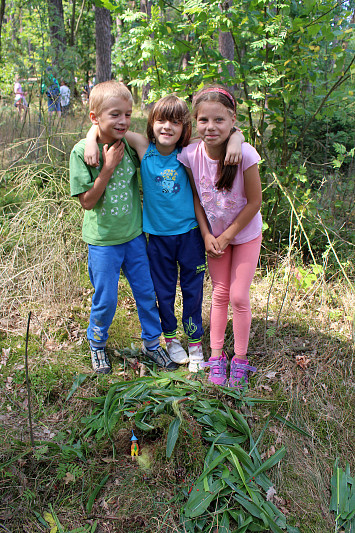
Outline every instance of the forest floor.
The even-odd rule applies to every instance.
[[[1,275],[4,288],[1,292],[0,351],[0,531],[33,533],[38,531],[103,533],[184,532],[180,516],[193,484],[203,470],[203,461],[209,445],[201,436],[198,424],[183,413],[186,422],[196,424],[190,440],[180,433],[170,459],[165,454],[172,415],[162,416],[154,429],[143,431],[127,411],[114,428],[110,438],[88,430],[88,421],[96,404],[93,399],[106,396],[113,384],[142,379],[151,373],[139,354],[141,344],[139,323],[132,294],[124,277],[120,280],[118,308],[110,331],[109,350],[114,372],[107,377],[92,374],[86,335],[92,291],[86,271],[85,247],[71,248],[71,256],[76,255],[76,271],[71,262],[64,277],[39,286],[40,273],[18,263],[14,274],[14,255],[20,254],[21,238],[15,247],[8,238],[11,231],[1,235]],[[264,248],[251,291],[253,317],[250,340],[250,362],[259,369],[251,378],[247,393],[236,400],[207,383],[207,373],[188,374],[187,368],[177,374],[198,385],[202,395],[208,399],[216,397],[246,419],[262,459],[272,458],[284,445],[287,453],[268,473],[276,491],[271,500],[286,517],[290,533],[295,526],[303,533],[330,533],[343,531],[330,505],[334,464],[337,459],[343,471],[349,463],[352,476],[355,472],[354,339],[353,322],[354,294],[341,274],[328,277],[320,275],[305,283],[300,282],[300,272],[289,257],[279,257]],[[205,359],[209,354],[209,313],[212,283],[206,274],[203,313]],[[228,529],[216,526],[210,509],[211,520],[199,532],[261,531],[261,529],[240,529],[232,520]],[[130,453],[132,428],[138,438],[142,460],[132,460]],[[225,351],[232,354],[233,338],[230,314],[226,337]],[[37,251],[45,257],[56,247],[56,233],[50,241],[47,234],[46,253]],[[11,183],[2,181],[0,195],[3,201],[12,189]],[[181,293],[178,288],[175,311],[181,317]],[[0,215],[3,223],[8,213],[4,207]],[[13,225],[21,221],[13,214]],[[26,331],[31,310],[28,339]]]

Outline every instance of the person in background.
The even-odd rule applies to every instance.
[[[90,85],[86,84],[82,86],[81,97],[82,102],[85,106],[88,104],[89,100],[89,96],[90,92],[89,86]]]
[[[60,91],[60,87],[58,82],[53,74],[52,67],[48,66],[46,70],[45,77],[45,81],[43,82],[41,90],[42,94],[45,92],[47,97],[48,111],[50,118],[55,111],[59,119],[61,116]]]
[[[26,110],[28,106],[28,104],[25,97],[27,94],[27,92],[24,92],[20,82],[19,80],[19,76],[16,74],[15,78],[14,89],[15,98],[14,102],[14,106],[18,111],[19,115],[22,120],[22,115]]]
[[[61,83],[60,89],[61,105],[61,111],[63,116],[67,116],[68,112],[69,112],[70,100],[70,96],[71,94],[70,89],[66,84],[64,80],[62,78]]]

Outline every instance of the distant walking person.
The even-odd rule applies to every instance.
[[[59,84],[57,80],[54,76],[52,71],[52,67],[47,67],[45,81],[42,85],[42,95],[45,91],[47,98],[48,112],[51,117],[56,111],[59,118],[61,115],[61,97],[60,88]]]
[[[69,88],[66,84],[64,80],[61,80],[60,92],[61,102],[61,107],[62,115],[66,117],[69,111],[70,101],[70,97],[71,93]]]
[[[14,105],[17,109],[20,117],[22,118],[22,112],[26,110],[28,106],[25,96],[28,93],[23,91],[21,84],[19,81],[19,77],[16,73],[15,79],[14,90],[15,98]]]

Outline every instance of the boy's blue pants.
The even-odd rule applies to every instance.
[[[148,243],[148,255],[150,263],[150,269],[158,302],[159,310],[163,331],[166,336],[173,336],[177,328],[177,321],[174,311],[176,288],[178,276],[178,265],[180,269],[180,284],[183,300],[183,312],[182,319],[184,330],[190,340],[200,339],[203,334],[202,319],[203,284],[205,268],[205,246],[198,227],[180,235],[166,236],[150,235]]]
[[[137,307],[138,314],[142,330],[142,338],[148,347],[157,343],[162,331],[156,302],[156,298],[148,261],[145,235],[141,234],[127,243],[109,246],[101,246],[89,245],[88,268],[91,282],[95,290],[92,300],[90,319],[87,335],[91,345],[98,347],[105,346],[108,338],[108,331],[116,311],[117,305],[118,282],[121,267],[130,285]]]

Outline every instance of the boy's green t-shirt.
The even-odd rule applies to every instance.
[[[125,146],[124,157],[115,170],[108,184],[104,193],[93,209],[85,210],[82,231],[83,240],[89,244],[105,246],[121,244],[129,241],[142,234],[142,212],[137,173],[139,162],[136,152],[129,147],[125,139],[123,139]],[[103,164],[102,155],[103,144],[99,144],[100,154],[100,163],[98,168],[89,167],[84,161],[85,138],[74,146],[70,156],[70,188],[72,196],[76,196],[90,189],[101,170]]]

